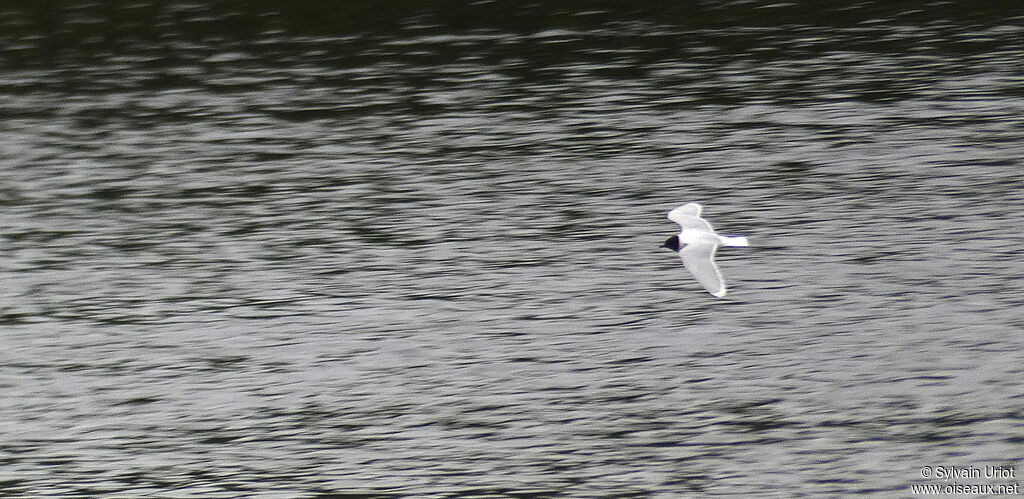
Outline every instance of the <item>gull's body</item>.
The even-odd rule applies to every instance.
[[[702,206],[696,203],[689,203],[672,210],[668,213],[668,219],[679,224],[682,229],[679,234],[668,239],[663,246],[678,252],[685,267],[708,292],[719,298],[724,297],[727,291],[724,281],[718,268],[714,261],[714,256],[719,245],[749,247],[746,237],[740,236],[730,237],[718,235],[707,221],[701,217]]]

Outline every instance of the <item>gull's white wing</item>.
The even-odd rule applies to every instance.
[[[697,203],[688,203],[671,210],[668,214],[668,219],[675,221],[675,217],[680,216],[685,216],[700,217],[702,209],[701,205]]]
[[[704,288],[713,295],[720,298],[725,296],[726,292],[725,284],[721,274],[713,259],[718,246],[717,242],[709,241],[699,241],[685,245],[680,251],[680,256],[684,265]]]
[[[701,205],[694,203],[689,203],[671,210],[668,214],[668,219],[680,225],[683,230],[690,229],[694,229],[713,232],[711,225],[705,220],[700,217],[702,209]]]

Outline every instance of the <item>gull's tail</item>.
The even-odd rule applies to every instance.
[[[746,237],[742,236],[729,237],[727,236],[720,236],[719,241],[721,245],[725,246],[746,247],[750,245]]]

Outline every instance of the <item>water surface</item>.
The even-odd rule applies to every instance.
[[[59,2],[57,11],[5,6],[0,101],[0,382],[6,402],[0,406],[0,491],[11,496],[309,497],[318,495],[572,497],[910,495],[925,466],[1018,466],[1024,436],[1022,255],[1024,38],[1019,15],[935,4],[922,11],[853,3],[816,18],[793,6],[703,2],[673,9],[534,9],[484,3],[482,17],[426,7],[373,16],[359,9],[332,14],[286,7],[238,12],[179,3],[143,3],[117,11]],[[664,213],[694,200],[722,233],[748,235],[752,248],[723,248],[718,258],[731,290],[723,301],[706,294],[660,243],[676,229]],[[960,483],[1013,483],[984,478]]]

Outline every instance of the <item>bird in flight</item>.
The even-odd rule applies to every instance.
[[[719,245],[728,246],[745,247],[749,246],[747,238],[742,236],[721,236],[716,233],[708,221],[701,217],[702,206],[697,203],[689,203],[672,210],[668,213],[668,219],[679,224],[681,228],[680,234],[669,237],[662,246],[678,252],[685,267],[708,292],[718,298],[724,297],[727,291],[722,275],[714,261],[714,257]]]

